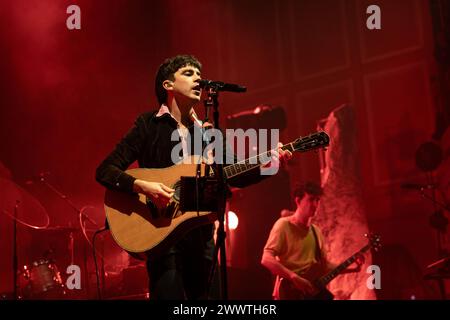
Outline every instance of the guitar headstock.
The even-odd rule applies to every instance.
[[[365,237],[367,237],[369,242],[369,245],[376,251],[378,251],[381,247],[381,238],[378,234],[368,233],[370,234],[365,234]]]
[[[321,132],[317,132],[304,137],[301,137],[297,139],[288,145],[291,145],[293,150],[290,151],[298,151],[303,152],[316,149],[323,148],[327,147],[329,144],[329,139],[330,141],[328,134],[322,131]]]

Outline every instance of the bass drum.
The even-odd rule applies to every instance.
[[[61,277],[56,264],[46,259],[41,259],[36,261],[35,261],[29,266],[24,266],[19,279],[20,298],[25,299],[47,300],[56,299],[64,299],[65,295],[66,295]]]

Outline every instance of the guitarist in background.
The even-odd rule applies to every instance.
[[[289,215],[286,210],[282,210],[282,217],[277,220],[273,226],[264,249],[261,264],[277,276],[274,287],[273,296],[275,300],[286,299],[315,298],[315,288],[311,282],[337,267],[328,261],[324,249],[324,239],[318,227],[310,222],[315,215],[323,190],[319,185],[311,182],[299,184],[294,190],[293,195],[296,205],[296,210]],[[362,255],[357,261],[357,267],[353,269],[347,269],[342,273],[359,272],[364,259]],[[332,299],[332,294],[316,298]],[[284,290],[287,286],[291,290]],[[294,292],[293,296],[287,292]]]
[[[201,64],[194,56],[180,55],[166,60],[158,69],[155,81],[155,89],[160,110],[145,113],[137,117],[134,125],[96,170],[96,180],[107,188],[130,193],[141,193],[151,198],[153,202],[166,205],[174,193],[173,189],[159,182],[150,182],[134,178],[124,171],[137,159],[140,168],[165,168],[175,164],[172,158],[172,150],[181,140],[184,158],[193,152],[187,146],[195,146],[192,140],[190,145],[186,139],[195,137],[194,130],[199,130],[193,123],[193,107],[201,101],[201,90],[199,84],[201,77]],[[196,228],[163,253],[146,261],[150,285],[149,290],[151,299],[192,300],[207,298],[206,288],[209,271],[213,257],[213,224]],[[241,178],[229,182],[232,186],[241,187],[263,180],[259,166]],[[281,160],[290,158],[292,153],[280,149],[273,154]],[[172,134],[177,129],[180,141],[171,141]]]

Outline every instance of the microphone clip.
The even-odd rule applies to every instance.
[[[215,91],[223,91],[234,92],[239,93],[246,92],[246,87],[236,84],[227,83],[220,81],[216,81],[205,79],[201,79],[200,81],[199,79],[199,84],[200,88],[205,88],[203,89],[209,88],[213,89]]]

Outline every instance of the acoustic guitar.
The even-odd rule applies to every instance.
[[[153,169],[141,168],[127,170],[126,173],[138,179],[153,182],[160,182],[175,189],[174,195],[166,206],[160,208],[149,198],[142,194],[128,194],[123,192],[107,189],[105,196],[105,208],[107,220],[113,237],[117,244],[133,256],[140,259],[145,259],[150,255],[157,254],[187,232],[195,227],[216,221],[216,213],[208,211],[188,211],[184,212],[180,210],[180,183],[181,177],[195,177],[197,172],[198,156],[193,156],[187,161],[183,161],[170,167]],[[324,132],[318,132],[301,138],[280,147],[284,150],[304,152],[329,146],[329,136]],[[250,158],[224,167],[224,175],[226,179],[230,179],[262,165],[259,159],[270,159],[271,150],[256,156],[256,161],[250,161]],[[201,164],[201,174],[205,175],[206,165]]]

